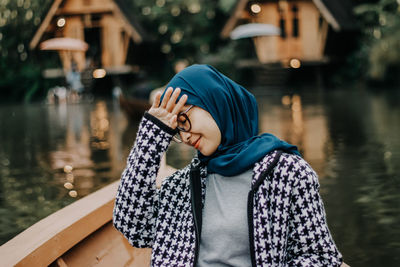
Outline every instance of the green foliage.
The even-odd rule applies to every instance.
[[[210,53],[217,51],[222,43],[219,34],[227,18],[226,9],[232,6],[231,2],[236,2],[227,0],[217,1],[195,0],[130,0],[133,12],[139,16],[137,17],[148,33],[159,43],[161,51],[171,63],[180,59],[186,59],[191,63],[198,62],[202,58]],[[219,7],[223,6],[224,10]]]
[[[218,6],[225,14],[229,14],[229,12],[231,12],[233,7],[234,7],[237,1],[238,0],[221,0],[218,2]]]
[[[235,67],[234,62],[241,58],[255,57],[253,44],[249,39],[234,41],[221,39],[220,34],[234,7],[237,2],[236,0],[220,0],[216,1],[198,0],[129,0],[133,11],[140,23],[159,45],[160,52],[164,54],[169,67],[162,69],[164,79],[168,80],[174,72],[172,66],[176,61],[184,59],[190,64],[198,63],[207,64],[211,64],[231,77],[241,80],[240,74]],[[160,78],[159,72],[156,78]],[[149,70],[150,74],[155,71]],[[165,68],[165,62],[162,63]]]
[[[375,79],[384,79],[388,70],[392,67],[400,65],[400,0],[381,0],[375,3],[359,5],[354,11],[362,20],[362,26],[364,30],[364,39],[359,52],[361,57],[368,59],[368,76]]]
[[[38,60],[32,57],[32,51],[28,50],[29,43],[40,22],[46,7],[53,1],[49,0],[0,0],[0,72],[2,76],[0,80],[0,101],[19,101],[24,99],[30,101],[39,88],[41,83],[41,75]]]

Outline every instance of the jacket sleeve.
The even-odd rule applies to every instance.
[[[162,155],[167,149],[174,133],[174,130],[164,124],[152,115],[146,113],[140,123],[139,128],[134,145],[128,157],[126,167],[123,172],[116,197],[113,215],[113,221],[115,228],[123,234],[134,247],[142,248],[152,246],[155,233],[155,227],[158,204],[158,196],[156,188],[156,178],[159,168]]]
[[[290,217],[289,230],[287,248],[288,266],[340,266],[342,262],[342,256],[336,247],[327,225],[325,212],[322,200],[319,194],[319,188],[318,177],[312,168],[304,160],[299,158],[298,162],[299,166],[297,178],[295,179],[291,198]]]

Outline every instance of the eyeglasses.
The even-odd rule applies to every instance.
[[[185,111],[181,112],[177,115],[177,122],[178,124],[176,130],[177,128],[177,133],[173,136],[173,140],[178,143],[182,143],[183,141],[181,137],[180,132],[189,132],[191,129],[191,123],[189,118],[187,114],[186,113],[195,105],[190,105]]]

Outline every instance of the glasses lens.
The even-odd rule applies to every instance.
[[[191,123],[187,115],[183,113],[182,113],[178,115],[177,122],[178,123],[177,128],[181,131],[187,132],[190,131],[191,127]]]

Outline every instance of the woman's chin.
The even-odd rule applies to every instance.
[[[212,156],[216,151],[216,149],[205,148],[199,147],[198,151],[204,156]]]

